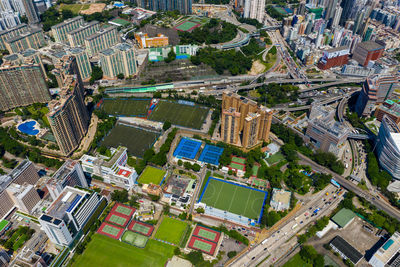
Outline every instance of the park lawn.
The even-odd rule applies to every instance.
[[[60,10],[69,10],[73,12],[75,14],[79,14],[79,11],[87,9],[90,7],[90,4],[61,4],[60,6]]]
[[[303,261],[299,253],[296,254],[296,255],[292,257],[289,261],[284,264],[283,267],[312,267],[312,264],[306,263],[308,262]]]
[[[183,221],[169,217],[164,217],[164,218],[159,227],[155,236],[155,238],[172,243],[178,246],[184,233],[187,227],[187,223]]]
[[[99,234],[94,234],[91,241],[88,245],[83,254],[79,256],[73,266],[79,267],[96,266],[111,266],[115,267],[138,266],[164,266],[168,259],[173,256],[174,247],[164,243],[154,240],[149,240],[145,248],[139,248]]]
[[[281,161],[285,159],[282,153],[280,151],[278,152],[273,155],[272,155],[268,158],[266,160],[269,165],[273,165],[280,162]]]
[[[151,99],[125,99],[127,100],[121,99],[104,99],[101,109],[110,115],[117,116],[147,116],[148,108],[150,107]]]
[[[149,166],[147,166],[139,178],[138,182],[142,184],[148,184],[152,183],[158,185],[160,184],[166,172],[166,171],[156,168]]]

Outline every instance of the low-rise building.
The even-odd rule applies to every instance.
[[[345,260],[349,259],[355,266],[363,257],[363,255],[356,249],[340,236],[336,236],[329,244],[330,247],[336,252]]]
[[[135,38],[140,48],[162,47],[170,45],[169,44],[169,40],[168,37],[162,34],[158,34],[157,36],[153,37],[149,37],[147,33],[144,33],[140,32],[135,34]]]
[[[96,216],[96,211],[105,207],[107,202],[104,198],[95,192],[86,191],[68,186],[67,185],[57,199],[56,198],[48,209],[47,208],[46,214],[41,215],[39,219],[40,225],[47,235],[51,242],[60,247],[69,247],[76,238],[80,238],[85,230],[84,228],[93,216]]]
[[[335,224],[337,224],[339,228],[344,228],[352,222],[356,216],[354,212],[348,209],[344,208],[341,209],[341,210],[334,215],[331,219]]]
[[[162,189],[160,185],[156,185],[151,183],[149,184],[143,184],[142,188],[143,192],[144,192],[150,195],[160,196],[162,192]]]
[[[291,192],[283,189],[273,188],[271,202],[270,200],[270,205],[273,209],[277,211],[281,211],[289,209],[290,207]]]
[[[118,186],[129,190],[133,187],[138,176],[136,171],[134,168],[127,166],[127,162],[128,156],[126,147],[118,147],[117,149],[111,148],[111,157],[99,156],[95,157],[87,155],[83,155],[80,160],[84,171],[92,175],[98,176],[104,179],[104,182]]]
[[[392,100],[386,100],[386,101],[377,107],[375,111],[374,115],[378,121],[382,121],[384,116],[386,115],[387,116],[393,121],[397,124],[399,124],[400,122],[400,105]]]

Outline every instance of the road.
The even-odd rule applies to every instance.
[[[391,205],[387,202],[380,198],[375,197],[373,194],[360,188],[356,185],[350,181],[346,180],[343,176],[339,175],[332,171],[318,164],[302,154],[298,153],[300,160],[299,164],[305,164],[311,166],[312,169],[319,172],[331,174],[334,179],[342,186],[348,190],[352,191],[357,195],[364,198],[379,209],[386,212],[389,215],[399,221],[400,221],[400,211]]]
[[[296,234],[316,220],[329,213],[334,210],[340,201],[341,197],[332,198],[332,194],[337,188],[330,184],[323,190],[319,192],[296,213],[288,220],[287,220],[285,225],[281,227],[277,231],[271,232],[269,236],[264,241],[252,248],[250,248],[248,252],[240,257],[229,265],[237,267],[242,266],[255,266],[261,263],[261,266],[270,266],[276,263],[281,258],[285,256],[291,249],[297,245],[297,241]],[[321,210],[315,216],[311,216],[313,212],[318,208]],[[323,204],[328,201],[328,198],[331,198],[331,204]],[[328,197],[325,193],[329,193]]]

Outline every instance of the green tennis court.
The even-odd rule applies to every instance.
[[[233,156],[231,161],[233,162],[245,164],[246,159]]]
[[[201,241],[199,240],[195,240],[193,244],[193,247],[200,250],[208,252],[211,251],[212,247],[213,246],[209,244]]]
[[[229,166],[232,168],[240,170],[244,170],[245,166],[243,165],[232,162],[231,163]]]
[[[113,236],[117,236],[120,230],[120,229],[114,227],[109,225],[105,225],[102,230],[105,233],[109,234]]]
[[[141,233],[146,236],[149,231],[150,227],[144,225],[138,224],[140,223],[135,223],[133,227],[132,226],[132,230],[136,231],[137,232]]]
[[[127,219],[114,214],[112,215],[111,216],[108,221],[114,223],[118,225],[124,226],[127,221]]]
[[[130,216],[132,210],[129,208],[122,206],[118,206],[115,211],[119,213],[123,214],[127,216]]]
[[[187,31],[201,24],[199,23],[198,23],[190,21],[186,21],[181,24],[175,27],[177,30],[186,31]]]
[[[126,231],[123,235],[121,240],[127,243],[138,247],[143,248],[145,247],[148,240],[148,238],[144,236],[130,231]]]
[[[211,232],[204,229],[200,229],[197,235],[204,238],[211,240],[215,240],[216,238],[216,233]]]

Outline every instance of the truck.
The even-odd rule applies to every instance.
[[[291,229],[295,229],[298,225],[297,223],[293,225]]]
[[[266,244],[268,242],[268,238],[266,239],[263,241],[262,240],[262,245]]]
[[[314,214],[319,213],[317,212],[321,209],[319,208],[315,209],[313,212]]]

